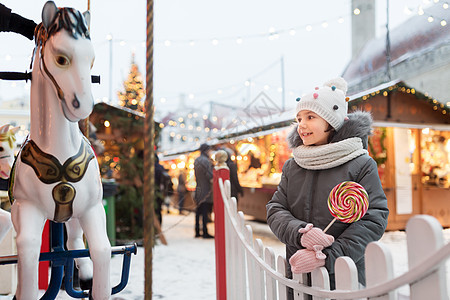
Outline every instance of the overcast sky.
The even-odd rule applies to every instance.
[[[155,119],[176,108],[181,94],[185,94],[185,103],[204,112],[209,101],[230,105],[243,105],[263,91],[275,102],[282,106],[281,88],[284,81],[285,93],[285,107],[294,106],[296,97],[333,77],[341,75],[351,56],[351,0],[276,0],[230,0],[226,1],[208,0],[161,0],[154,3],[155,38],[154,63],[154,102],[157,112]],[[93,74],[101,75],[102,84],[92,86],[95,100],[108,102],[111,95],[113,104],[117,103],[117,92],[123,89],[123,81],[129,72],[132,52],[145,80],[146,1],[91,0],[91,38],[94,44],[96,55]],[[0,71],[24,71],[28,69],[34,43],[19,35],[10,33],[0,33]],[[427,7],[437,1],[409,0],[393,0],[390,5],[390,21],[393,28],[417,12],[420,5]],[[1,2],[15,12],[39,23],[42,8],[45,1],[2,0]],[[28,97],[29,84],[1,81],[0,86],[0,100],[7,100],[16,97]],[[386,1],[377,1],[377,35],[385,34],[386,10]],[[57,6],[70,6],[83,11],[87,9],[88,1],[55,1]],[[110,33],[113,38],[112,43],[106,39]],[[110,49],[114,55],[110,65]],[[412,13],[406,14],[407,7]]]

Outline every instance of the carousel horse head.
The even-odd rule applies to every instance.
[[[74,122],[87,118],[92,111],[94,102],[91,90],[91,76],[90,72],[93,65],[95,56],[93,46],[90,39],[88,24],[90,20],[90,16],[89,12],[81,13],[77,10],[69,7],[58,8],[53,1],[48,1],[44,6],[42,13],[42,23],[37,26],[35,32],[35,39],[36,45],[32,79],[37,80],[38,73],[49,80],[53,86],[57,96],[60,100],[63,112],[67,120]]]
[[[13,164],[14,160],[14,151],[16,144],[16,139],[15,135],[18,131],[20,127],[10,127],[9,123],[0,127],[0,178],[4,179],[8,179],[10,175],[11,168]]]

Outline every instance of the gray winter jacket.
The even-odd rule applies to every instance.
[[[196,188],[194,196],[194,199],[197,205],[204,202],[209,203],[213,203],[212,190],[213,166],[211,161],[206,152],[201,152],[201,154],[194,162],[194,169],[196,181]]]
[[[267,222],[271,229],[281,242],[286,243],[286,256],[287,260],[299,249],[301,249],[299,228],[305,227],[307,223],[311,223],[316,227],[323,229],[334,219],[328,209],[327,202],[328,196],[333,187],[344,181],[355,181],[362,185],[369,194],[369,209],[363,218],[356,222],[349,224],[336,221],[326,233],[334,236],[335,242],[323,251],[327,256],[325,266],[329,272],[331,280],[330,284],[334,288],[334,263],[338,256],[348,256],[355,262],[358,269],[359,282],[365,284],[364,252],[368,243],[379,240],[385,231],[388,215],[387,200],[381,185],[375,161],[367,154],[363,154],[339,166],[333,168],[320,170],[308,170],[300,167],[292,157],[283,166],[281,180],[275,193],[267,205]],[[363,147],[367,150],[367,139],[371,129],[372,120],[370,114],[361,112],[349,113],[349,118],[334,136],[331,142],[336,142],[352,137],[360,137],[363,141]],[[287,139],[291,150],[303,143],[296,131],[296,125]]]

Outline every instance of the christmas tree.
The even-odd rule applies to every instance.
[[[118,92],[119,104],[120,106],[124,107],[141,112],[144,112],[144,103],[140,100],[144,97],[145,93],[144,85],[141,74],[137,65],[135,62],[135,56],[133,52],[130,71],[127,78],[123,84],[124,88],[124,92]]]

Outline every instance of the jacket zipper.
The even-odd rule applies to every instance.
[[[310,211],[308,215],[308,223],[312,223],[311,216],[313,214],[314,204],[315,192],[316,184],[319,172],[317,171],[313,171],[313,178],[311,186],[311,196],[309,200],[310,200]]]

